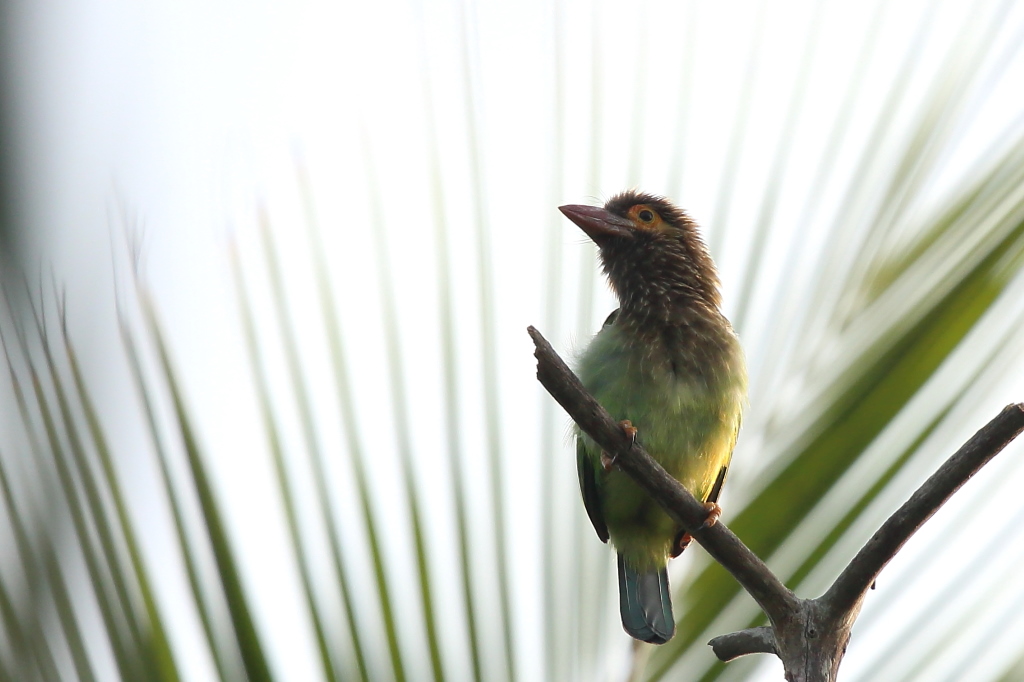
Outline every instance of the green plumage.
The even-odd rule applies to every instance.
[[[612,314],[581,356],[577,370],[584,385],[616,420],[628,420],[638,429],[637,440],[673,476],[701,501],[716,501],[732,455],[746,394],[746,373],[739,341],[719,309],[718,281],[713,264],[688,217],[662,198],[630,192],[611,199],[603,209],[573,206],[561,208],[600,246],[603,266],[620,301],[620,309]],[[638,639],[658,643],[669,640],[674,631],[666,568],[669,557],[678,554],[683,529],[623,472],[605,466],[600,448],[587,436],[577,432],[577,462],[581,489],[588,514],[601,540],[611,540],[619,555],[620,600],[624,629]]]

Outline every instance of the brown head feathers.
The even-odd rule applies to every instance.
[[[604,210],[619,220],[627,220],[631,225],[632,238],[604,239],[599,242],[602,264],[626,312],[634,312],[638,317],[675,318],[682,309],[699,302],[716,310],[720,304],[719,282],[715,266],[698,231],[696,223],[681,209],[664,197],[628,189],[605,202]]]
[[[646,205],[658,213],[663,221],[676,228],[696,231],[696,225],[687,214],[664,197],[633,190],[627,190],[614,196],[605,203],[604,208],[608,211],[621,217],[628,217],[630,207],[641,205]]]

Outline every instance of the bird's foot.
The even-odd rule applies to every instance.
[[[621,420],[619,425],[630,439],[632,444],[635,443],[638,430],[633,426],[629,420]],[[606,472],[611,471],[617,461],[617,456],[610,456],[602,450],[600,459],[602,467]]]
[[[711,502],[704,502],[704,509],[708,512],[706,518],[698,530],[703,530],[711,527],[716,524],[722,513],[722,509],[717,503]]]
[[[613,457],[608,455],[606,451],[601,452],[600,460],[602,467],[605,472],[610,472],[614,466],[616,461],[617,457]]]
[[[676,558],[686,549],[693,539],[692,535],[685,531],[680,531],[673,545],[671,553],[671,558]]]
[[[711,502],[706,502],[703,506],[708,512],[707,516],[698,530],[704,530],[714,525],[718,520],[721,515],[722,511],[721,507],[715,503]],[[685,531],[680,531],[672,546],[671,558],[678,557],[688,546],[693,541],[693,536],[689,533]]]
[[[619,425],[625,433],[630,439],[631,445],[635,443],[638,430],[629,420],[623,420],[619,422]]]

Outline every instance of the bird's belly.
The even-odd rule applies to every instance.
[[[664,377],[644,380],[635,375],[624,377],[618,382],[609,382],[592,391],[594,396],[618,420],[629,420],[638,431],[637,440],[668,473],[679,480],[696,496],[702,499],[708,494],[720,468],[728,463],[738,423],[740,407],[739,399],[702,381],[668,374]]]
[[[636,357],[627,353],[626,357],[614,358],[583,377],[585,385],[616,420],[628,420],[638,429],[637,440],[653,458],[696,497],[702,501],[707,498],[722,468],[729,465],[740,416],[743,395],[725,382],[710,382],[707,376],[675,373],[667,363],[656,364],[648,357]],[[613,544],[637,567],[662,565],[680,528],[632,479],[616,468],[606,472],[600,465],[600,448],[590,441],[585,448],[598,472],[601,507]]]

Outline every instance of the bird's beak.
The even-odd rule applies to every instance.
[[[606,237],[618,237],[633,238],[632,223],[627,219],[614,214],[600,207],[581,205],[566,205],[558,208],[562,213],[581,228],[599,246]]]

